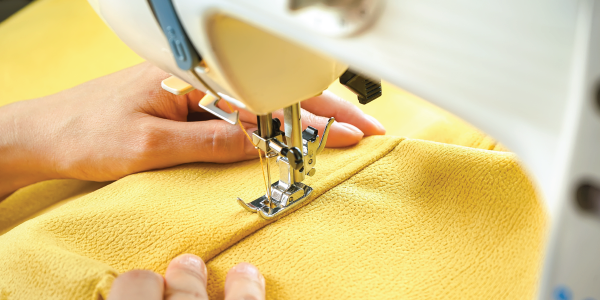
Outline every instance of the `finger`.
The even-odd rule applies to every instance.
[[[253,299],[258,300],[265,299],[265,280],[256,267],[248,263],[240,263],[231,269],[226,276],[225,287],[225,300],[232,300]]]
[[[332,124],[326,145],[328,147],[345,147],[353,145],[359,142],[365,134],[354,125],[347,123],[337,121]],[[321,137],[329,118],[329,117],[318,116],[308,111],[303,109],[301,114],[302,118],[303,131],[306,127],[311,126],[317,129]],[[252,121],[252,123],[255,127],[256,121],[256,116],[247,111],[238,108],[234,106],[234,111],[239,109],[240,115],[240,120],[245,122]],[[272,113],[273,118],[279,118],[282,122],[284,119],[283,110],[280,109]],[[282,123],[280,130],[284,131],[284,124]],[[353,105],[347,102],[346,102],[347,105]],[[221,105],[226,106],[226,104],[220,104]]]
[[[148,270],[134,270],[122,274],[117,277],[113,283],[107,300],[159,300],[163,299],[164,281],[160,275]]]
[[[316,115],[327,117],[333,117],[340,122],[351,124],[361,130],[366,135],[380,135],[385,134],[385,128],[373,117],[366,114],[353,104],[341,98],[329,91],[324,91],[322,95],[311,98],[306,100],[301,103],[301,107],[311,112]]]
[[[141,125],[142,136],[139,141],[141,154],[137,156],[144,160],[145,168],[150,169],[161,168],[191,162],[204,162],[227,163],[251,159],[258,156],[258,152],[239,126],[230,124],[222,120],[212,120],[197,122],[179,122],[157,118],[151,118]],[[244,123],[249,136],[256,129],[255,125]]]
[[[355,144],[365,135],[380,135],[385,134],[385,129],[382,124],[373,117],[362,112],[358,107],[347,101],[328,91],[324,91],[322,95],[305,100],[301,104],[303,111],[303,120],[316,121],[314,124],[307,124],[315,127],[316,124],[321,133],[328,117],[334,117],[339,124],[332,126],[332,130],[330,134],[334,132],[333,140],[327,143],[327,147],[343,147]],[[256,124],[256,115],[230,104],[233,109],[239,111],[241,120],[249,123]],[[283,109],[273,112],[273,116],[283,121]],[[225,101],[221,101],[218,106],[225,111],[230,111],[229,107]],[[313,114],[307,118],[304,117],[307,111]],[[313,116],[322,116],[326,119],[319,118],[314,120]],[[359,139],[357,135],[359,130],[362,134]],[[308,126],[303,122],[304,127]]]
[[[219,119],[219,118],[212,114],[208,112],[189,112],[186,118],[187,123],[188,122],[194,122],[201,121],[214,120]]]
[[[199,103],[205,95],[205,93],[199,90],[193,90],[185,95],[187,99],[188,109],[191,112],[204,112],[205,110],[200,107]]]
[[[353,145],[359,142],[365,134],[361,130],[352,124],[337,121],[332,124],[326,145],[328,147],[345,147]],[[316,128],[319,132],[321,137],[329,118],[316,115],[304,109],[302,111],[302,121],[303,129],[309,126]],[[256,124],[256,116],[247,111],[238,108],[234,106],[234,110],[239,110],[240,114],[240,120],[247,122],[252,120],[252,124]],[[278,118],[283,121],[283,110],[280,109],[272,113],[273,118]],[[340,100],[345,102],[345,105],[350,105],[354,107],[351,103]],[[284,130],[283,123],[280,130]],[[224,107],[228,104],[219,104]],[[363,116],[370,117],[367,114]]]
[[[335,121],[331,126],[326,144],[327,147],[345,147],[353,145],[359,142],[363,138],[364,133],[352,124]],[[311,126],[317,129],[319,136],[323,135],[324,130],[329,118],[316,115],[303,109],[301,115],[303,130],[307,127]],[[283,120],[283,112],[279,111],[273,112],[273,117]],[[280,130],[284,130],[283,123]]]
[[[171,261],[166,271],[165,278],[166,284],[164,297],[168,300],[208,299],[206,288],[207,282],[207,269],[202,259],[192,254],[184,254],[177,257]]]
[[[239,113],[239,119],[244,122],[253,124],[257,124],[257,120],[256,115],[244,109],[238,108],[240,107],[233,105],[235,104],[230,103],[223,99],[217,103],[217,106],[221,109],[226,112],[238,111]]]

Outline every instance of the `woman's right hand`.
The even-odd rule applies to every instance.
[[[202,259],[192,254],[183,254],[172,260],[168,266],[164,277],[149,270],[134,270],[121,274],[113,283],[108,300],[169,300],[208,299],[207,289],[207,281],[208,275],[206,266]],[[246,299],[259,300],[265,299],[265,280],[256,267],[248,263],[240,263],[232,268],[227,274],[225,282],[225,300],[242,300]]]

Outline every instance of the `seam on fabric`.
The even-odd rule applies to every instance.
[[[330,190],[343,183],[367,167],[387,156],[400,145],[404,141],[408,139],[404,137],[392,137],[393,139],[397,139],[397,142],[390,145],[388,149],[374,156],[365,163],[351,171],[351,174],[339,181],[331,185],[326,189],[318,191],[307,201],[292,211],[277,219],[272,221],[263,223],[264,225],[250,232],[228,246],[221,249],[211,257],[204,262],[208,264],[211,260],[230,248],[236,245],[248,237],[261,230],[280,219],[288,216],[301,209],[315,200]],[[334,176],[345,169],[352,167],[351,164],[331,174],[324,179]]]

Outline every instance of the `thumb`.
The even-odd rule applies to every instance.
[[[166,167],[191,162],[203,162],[226,163],[241,161],[254,158],[259,154],[239,125],[233,125],[221,120],[211,120],[196,122],[180,122],[155,118],[154,123],[155,133],[149,146],[148,157],[154,161],[154,168]],[[256,125],[244,123],[247,133],[251,136],[252,132],[256,129]]]

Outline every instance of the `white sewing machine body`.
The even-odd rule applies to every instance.
[[[208,69],[181,70],[148,0],[89,0],[96,10],[119,36],[142,57],[199,89],[206,90],[201,80],[218,92],[230,95],[239,100],[235,104],[260,114],[265,114],[318,94],[341,75],[348,65],[371,76],[381,78],[428,100],[452,112],[486,132],[517,153],[540,187],[552,217],[552,229],[540,295],[541,299],[600,299],[600,214],[583,211],[576,195],[593,197],[587,200],[600,202],[600,197],[593,192],[581,191],[591,185],[600,185],[600,99],[600,1],[506,1],[484,2],[473,0],[450,1],[372,0],[323,1],[239,0],[171,0],[177,15],[192,45],[203,58]],[[357,10],[319,6],[319,2],[353,5]],[[290,2],[307,3],[308,8],[290,9]],[[265,51],[265,45],[274,45],[278,51]]]

